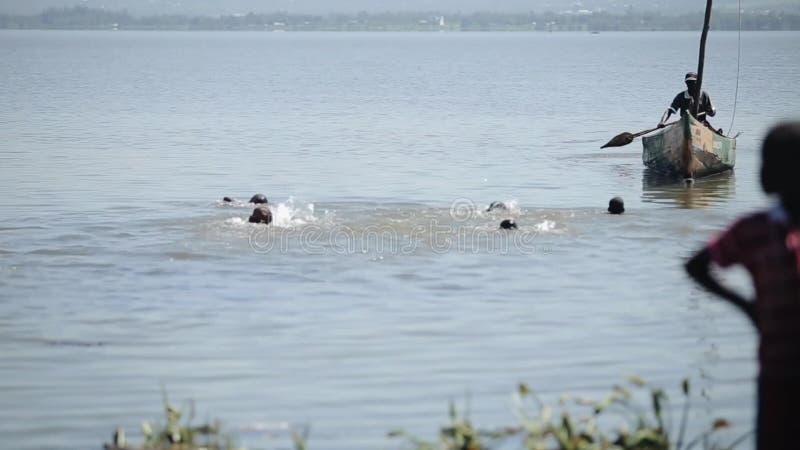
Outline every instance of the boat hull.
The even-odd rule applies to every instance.
[[[653,134],[643,137],[643,164],[656,172],[688,178],[702,177],[734,169],[735,163],[736,140],[719,134],[709,128],[689,115],[685,115],[677,122],[662,129]]]

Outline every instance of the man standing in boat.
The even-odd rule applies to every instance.
[[[670,106],[665,112],[657,126],[662,129],[671,115],[680,111],[681,116],[688,114],[692,111],[692,106],[694,102],[694,95],[697,89],[697,74],[693,72],[686,73],[685,80],[687,90],[677,94]],[[700,106],[696,118],[708,126],[713,129],[706,118],[715,116],[716,112],[707,93],[703,91],[700,97]]]

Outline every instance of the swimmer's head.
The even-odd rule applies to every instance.
[[[518,229],[517,225],[513,219],[504,219],[500,224],[500,228],[508,230],[509,229]]]
[[[507,210],[508,208],[506,204],[501,201],[493,201],[489,206],[486,211],[489,212],[496,210]]]
[[[609,201],[608,212],[611,214],[621,214],[625,211],[623,198],[619,197],[614,197]]]
[[[272,221],[272,214],[269,208],[261,206],[254,209],[253,212],[249,218],[249,223],[259,223],[270,224]]]
[[[267,204],[268,202],[267,197],[263,194],[256,194],[251,197],[250,202],[250,203],[259,204]]]

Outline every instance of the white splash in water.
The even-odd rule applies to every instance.
[[[508,210],[511,214],[518,215],[522,212],[521,211],[519,207],[518,202],[516,199],[512,199],[504,202]]]
[[[312,223],[316,223],[320,220],[315,216],[315,209],[313,203],[301,204],[303,203],[296,204],[294,199],[291,197],[284,202],[273,203],[258,206],[270,208],[273,218],[271,226],[281,228],[285,228],[298,227]],[[264,226],[260,224],[250,224],[247,216],[243,217],[233,217],[225,220],[225,224],[233,227],[252,226]],[[244,205],[251,211],[253,205]],[[325,218],[327,219],[329,215],[326,210]]]
[[[554,230],[556,226],[556,222],[551,220],[545,220],[535,225],[534,224],[534,229],[539,232],[547,232],[552,231]]]
[[[273,220],[272,225],[278,227],[284,228],[300,226],[316,222],[317,218],[314,215],[314,204],[310,203],[303,205],[295,205],[295,200],[291,197],[285,202],[281,202],[274,206],[270,206],[273,216]]]
[[[521,210],[516,199],[511,199],[499,202],[505,205],[505,209],[500,208],[494,209],[491,212],[486,210],[492,205],[488,205],[484,208],[477,210],[477,217],[492,217],[502,215],[507,215],[518,216],[521,214]]]

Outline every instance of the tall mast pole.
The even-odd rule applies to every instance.
[[[692,107],[692,114],[696,116],[699,111],[701,95],[702,95],[702,88],[704,65],[705,53],[707,36],[709,31],[712,6],[712,0],[707,0],[704,20],[704,24],[701,37],[699,56],[698,69],[697,73],[698,75],[696,92],[694,94],[694,101]]]

